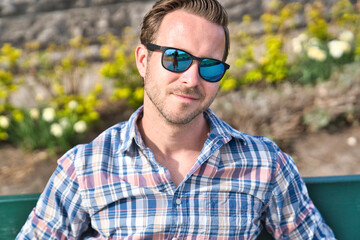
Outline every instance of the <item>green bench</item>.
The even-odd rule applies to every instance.
[[[359,239],[360,233],[360,175],[349,175],[347,176],[315,177],[303,178],[306,184],[311,198],[316,206],[319,210],[327,223],[333,230],[336,238],[340,240],[352,240]],[[267,240],[274,239],[264,230],[258,239],[263,240]]]
[[[28,216],[33,208],[36,204],[38,198],[39,198],[40,194],[23,194],[25,195],[20,195],[0,196],[0,240],[9,240],[14,239],[24,224]]]
[[[315,177],[304,178],[310,194],[311,198],[322,214],[328,224],[333,230],[337,238],[341,240],[349,240],[358,239],[360,235],[360,175],[351,175],[347,176]],[[0,239],[14,239],[17,234],[26,220],[31,210],[36,204],[39,194],[25,194],[23,195],[0,196]],[[264,230],[258,240],[274,239]]]

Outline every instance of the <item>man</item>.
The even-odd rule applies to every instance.
[[[309,198],[305,187],[291,158],[279,150],[274,143],[264,137],[255,137],[236,131],[222,121],[208,108],[213,101],[219,88],[219,82],[228,67],[224,62],[229,48],[226,12],[216,0],[160,0],[144,18],[140,37],[141,41],[136,50],[136,65],[144,81],[144,105],[135,112],[127,122],[121,123],[107,130],[91,143],[73,148],[58,161],[59,165],[19,235],[18,239],[216,239],[256,239],[264,226],[275,238],[290,239],[334,239],[333,234]],[[176,50],[180,56],[178,69],[173,69],[171,56]]]

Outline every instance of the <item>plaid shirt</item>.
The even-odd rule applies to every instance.
[[[90,144],[77,146],[59,159],[57,168],[47,185],[38,202],[16,239],[246,239],[256,239],[264,226],[275,238],[290,239],[334,239],[333,234],[308,196],[306,188],[292,159],[284,153],[271,141],[263,137],[254,137],[235,130],[221,120],[209,109],[204,114],[210,125],[211,130],[204,146],[193,167],[177,188],[172,181],[168,170],[156,162],[154,155],[144,144],[136,125],[137,119],[143,115],[140,107],[127,122],[120,123],[107,130]]]

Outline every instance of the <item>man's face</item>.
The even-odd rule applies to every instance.
[[[199,74],[198,69],[199,62],[195,60],[187,71],[180,73],[171,72],[163,68],[161,61],[162,51],[154,51],[148,59],[144,79],[144,87],[145,91],[144,102],[144,110],[154,114],[160,114],[168,123],[175,124],[185,124],[189,123],[197,117],[201,117],[201,113],[208,108],[213,101],[219,88],[219,82],[214,83],[205,81]],[[158,31],[155,44],[168,47],[172,47],[181,49],[195,56],[200,57],[212,58],[221,60],[223,56],[225,45],[225,38],[223,28],[201,17],[186,12],[182,10],[177,10],[166,15],[161,24]]]

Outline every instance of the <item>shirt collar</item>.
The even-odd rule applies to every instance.
[[[243,133],[233,128],[225,122],[218,117],[209,107],[204,113],[204,115],[208,122],[210,126],[210,132],[209,134],[211,138],[218,138],[223,140],[223,142],[227,142],[231,140],[233,138],[241,140],[245,145],[246,142]]]
[[[141,106],[132,114],[127,122],[125,122],[125,125],[121,133],[122,145],[121,147],[120,145],[119,151],[122,152],[129,150],[134,141],[139,145],[143,145],[143,142],[139,131],[137,126],[137,122],[143,115],[143,106]]]
[[[218,117],[209,107],[204,113],[204,115],[210,126],[210,130],[209,137],[213,139],[217,138],[218,140],[222,140],[224,143],[229,141],[233,138],[240,139],[245,145],[245,139],[242,132],[238,131],[234,129],[229,125],[220,119]],[[135,143],[140,146],[144,146],[144,144],[137,126],[137,122],[143,115],[143,105],[134,112],[126,123],[121,133],[122,143],[123,143],[119,150],[121,152],[129,150],[132,144]]]

